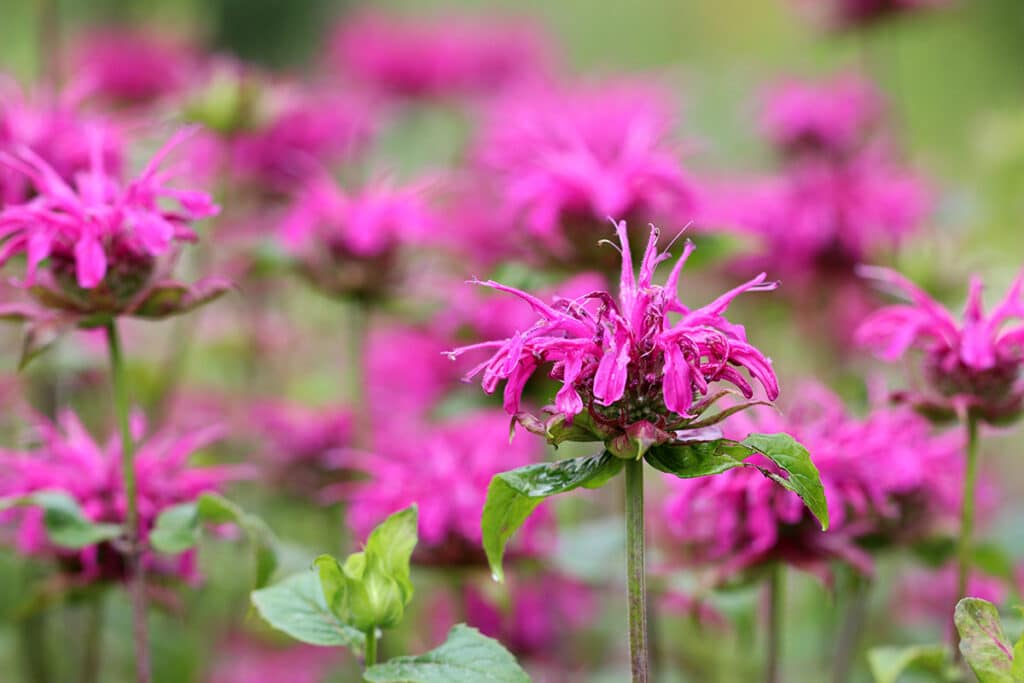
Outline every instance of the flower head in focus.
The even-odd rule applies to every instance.
[[[682,167],[669,137],[674,118],[667,94],[645,84],[625,84],[566,91],[545,89],[517,92],[493,104],[474,157],[486,178],[490,178],[499,189],[499,209],[508,223],[519,226],[536,244],[535,250],[546,258],[593,266],[607,260],[605,250],[595,251],[598,236],[609,217],[622,217],[631,222],[690,222],[698,202],[696,186]]]
[[[659,231],[652,226],[638,275],[634,270],[625,222],[616,224],[622,259],[619,297],[604,291],[593,292],[572,300],[556,298],[550,305],[528,293],[490,281],[480,284],[516,295],[532,308],[536,316],[532,325],[503,340],[489,341],[452,350],[451,358],[481,349],[494,354],[467,374],[467,379],[482,373],[482,388],[491,394],[504,379],[504,408],[527,428],[547,435],[549,427],[533,416],[521,413],[521,394],[527,381],[541,365],[549,365],[551,377],[563,383],[549,411],[563,424],[578,423],[590,431],[589,440],[603,441],[624,435],[633,440],[636,429],[648,434],[643,438],[668,439],[671,432],[688,426],[717,398],[708,396],[712,382],[732,383],[747,399],[754,397],[754,386],[739,370],[744,369],[772,401],[779,395],[778,382],[769,360],[747,340],[744,328],[723,318],[730,301],[745,291],[769,291],[776,287],[761,274],[702,307],[691,310],[679,301],[677,288],[681,270],[694,246],[688,242],[663,286],[652,283],[656,266],[671,256],[658,250]]]
[[[396,280],[399,253],[402,247],[424,241],[434,228],[434,219],[421,185],[396,186],[387,182],[376,183],[353,192],[343,191],[325,172],[310,181],[285,218],[282,228],[282,238],[286,248],[295,255],[301,273],[317,288],[330,296],[372,299],[385,295]]]
[[[61,491],[76,501],[87,518],[94,522],[121,523],[125,521],[126,501],[121,474],[120,438],[114,438],[104,444],[97,443],[72,411],[64,411],[55,423],[36,415],[33,424],[37,443],[28,449],[4,452],[0,457],[0,494],[6,497],[45,491]],[[240,475],[240,471],[225,467],[195,467],[189,461],[192,455],[220,438],[222,431],[219,427],[210,427],[179,435],[168,430],[146,435],[144,422],[136,415],[133,426],[136,440],[135,466],[138,485],[140,528],[144,539],[148,535],[158,515],[167,507],[194,500],[204,492],[218,490],[225,482]],[[126,575],[126,556],[115,540],[74,551],[56,548],[48,542],[41,509],[27,509],[6,513],[17,528],[15,544],[19,551],[28,555],[54,556],[67,574],[86,582],[123,580]],[[193,552],[171,557],[148,552],[142,557],[148,572],[191,580],[196,578]]]
[[[884,544],[906,544],[946,531],[942,523],[957,519],[959,496],[958,482],[962,472],[960,435],[933,435],[928,421],[907,408],[878,407],[862,418],[849,414],[838,397],[823,386],[812,384],[797,389],[798,400],[784,416],[770,409],[753,409],[730,418],[725,430],[740,436],[753,431],[788,432],[806,445],[821,476],[829,506],[830,530],[824,534],[796,495],[777,486],[754,469],[738,468],[717,476],[683,480],[666,476],[670,492],[663,502],[662,528],[667,541],[686,564],[714,568],[716,581],[742,576],[750,569],[781,561],[813,573],[827,582],[831,577],[829,562],[839,559],[866,575],[873,572],[873,562],[868,549]]]
[[[488,20],[465,17],[447,17],[428,20],[402,17],[374,12],[368,12],[343,20],[338,26],[330,48],[329,60],[337,70],[378,91],[394,97],[424,99],[486,95],[507,87],[514,83],[535,78],[545,70],[546,45],[534,27],[515,20]]]
[[[340,485],[333,490],[348,502],[348,521],[359,537],[364,537],[389,514],[415,503],[419,510],[419,542],[413,560],[425,564],[450,565],[483,564],[485,560],[481,544],[480,518],[485,501],[487,486],[494,475],[505,470],[539,461],[543,455],[536,441],[518,440],[509,445],[507,420],[500,412],[480,411],[436,424],[422,424],[418,434],[389,439],[380,444],[378,452],[366,456],[362,466],[370,478],[367,482]],[[541,551],[546,544],[542,515],[534,515],[512,552],[531,554]]]
[[[1024,406],[1024,270],[1016,277],[1004,299],[987,315],[982,300],[983,283],[979,277],[972,277],[961,323],[949,311],[901,274],[884,268],[866,267],[861,270],[864,275],[881,283],[907,299],[909,303],[886,306],[865,320],[857,332],[857,341],[885,360],[894,361],[915,347],[924,353],[924,372],[930,391],[909,398],[917,407],[936,416],[950,418],[967,412],[991,423],[1004,423],[1018,419]]]

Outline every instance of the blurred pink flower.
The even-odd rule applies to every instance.
[[[90,436],[74,413],[69,410],[61,413],[56,424],[36,415],[32,423],[37,443],[27,450],[0,454],[0,496],[14,496],[43,491],[61,491],[71,496],[90,520],[97,522],[120,523],[124,522],[126,505],[121,474],[121,446],[119,438],[113,438],[105,444],[99,444]],[[140,527],[143,537],[147,536],[160,512],[171,506],[196,499],[201,493],[218,490],[226,481],[243,475],[243,470],[231,467],[195,467],[188,462],[192,454],[219,439],[222,433],[220,427],[206,427],[180,436],[168,430],[147,435],[141,415],[137,413],[132,420],[136,440],[135,466],[138,485]],[[41,509],[13,510],[8,518],[17,525],[16,547],[24,554],[55,556],[66,572],[83,581],[119,580],[125,578],[125,559],[115,542],[106,542],[76,551],[55,548],[47,541]],[[143,560],[151,572],[193,580],[197,578],[193,552],[172,557],[146,553]]]
[[[107,172],[117,175],[122,167],[122,141],[120,132],[106,120],[82,112],[78,106],[79,94],[67,92],[60,95],[44,92],[35,93],[34,98],[22,93],[15,82],[0,74],[0,152],[10,153],[25,147],[45,161],[59,177],[70,183],[80,174],[88,171],[95,156],[99,156]],[[0,164],[0,206],[27,201],[33,193],[31,179],[18,171]]]
[[[284,401],[267,399],[255,402],[249,412],[251,423],[261,435],[265,445],[262,450],[267,459],[280,465],[291,466],[325,464],[336,452],[349,446],[353,430],[353,416],[349,410],[332,407],[314,408]]]
[[[624,221],[615,226],[621,246],[621,277],[618,301],[608,292],[595,292],[574,300],[556,298],[550,305],[527,293],[490,281],[480,284],[513,294],[531,306],[536,316],[534,325],[505,339],[479,343],[451,351],[452,359],[475,350],[491,350],[493,355],[468,373],[467,379],[483,372],[482,387],[489,394],[505,379],[504,408],[511,415],[518,414],[524,385],[541,364],[552,364],[551,376],[563,383],[555,399],[555,409],[569,420],[585,411],[594,422],[614,433],[644,421],[662,430],[671,430],[692,417],[695,396],[707,395],[711,382],[724,381],[733,384],[749,399],[755,390],[736,368],[744,368],[763,387],[769,398],[776,399],[780,390],[769,360],[746,340],[744,327],[730,323],[722,316],[732,299],[746,291],[770,291],[776,284],[766,282],[764,273],[725,294],[704,307],[691,310],[679,302],[677,289],[681,270],[694,247],[688,242],[663,287],[652,283],[656,266],[672,256],[657,249],[658,231],[652,227],[638,277],[635,273]]]
[[[481,564],[485,562],[481,542],[480,520],[489,482],[496,473],[540,461],[543,453],[537,441],[522,439],[509,443],[507,417],[496,411],[480,411],[434,424],[423,424],[417,435],[399,435],[380,440],[377,452],[366,456],[363,465],[370,478],[367,482],[340,485],[327,495],[340,494],[348,503],[348,522],[361,539],[388,515],[413,503],[419,506],[419,541],[414,559],[425,564]],[[535,553],[544,549],[548,542],[544,514],[527,521],[526,533],[518,535],[512,554]]]
[[[475,153],[476,162],[498,187],[501,198],[500,210],[512,225],[521,225],[527,234],[521,240],[536,239],[538,248],[561,260],[574,256],[573,250],[593,249],[601,235],[600,228],[611,217],[642,223],[661,220],[682,223],[692,220],[697,202],[697,188],[681,166],[676,151],[668,140],[674,120],[669,95],[645,83],[622,83],[564,91],[535,89],[516,92],[492,105]]]
[[[211,673],[205,680],[210,683],[325,683],[341,658],[337,649],[304,645],[296,645],[284,647],[262,643],[250,637],[236,636],[218,646]]]
[[[897,582],[894,599],[899,606],[895,612],[905,622],[931,622],[940,624],[944,627],[950,623],[953,609],[960,597],[957,593],[957,570],[951,565],[940,569],[915,569],[902,574]],[[1003,605],[1015,589],[1011,582],[974,571],[968,581],[967,596],[984,599],[998,606]]]
[[[118,104],[145,104],[181,91],[200,66],[199,52],[186,43],[151,29],[105,27],[88,33],[80,37],[75,48],[71,64],[73,81],[78,89],[91,96],[95,95]]]
[[[925,353],[924,366],[927,379],[937,397],[921,396],[920,400],[937,408],[945,407],[955,415],[969,409],[988,421],[998,423],[1017,419],[1024,405],[1024,270],[1017,276],[1003,300],[986,316],[982,301],[983,284],[979,276],[972,276],[962,323],[958,323],[946,309],[901,274],[884,268],[864,267],[861,273],[878,281],[909,301],[883,308],[864,321],[857,334],[857,340],[885,360],[894,361],[914,347]],[[1018,322],[1004,330],[1013,320]]]
[[[425,242],[436,228],[434,216],[425,196],[423,184],[396,187],[389,182],[379,182],[352,192],[343,191],[325,172],[311,178],[283,221],[281,235],[284,246],[298,258],[301,271],[310,282],[327,294],[338,296],[372,297],[386,291],[393,283],[399,247]]]
[[[454,16],[425,18],[403,17],[372,10],[346,18],[338,25],[330,47],[329,60],[337,70],[385,94],[408,98],[441,98],[493,93],[512,84],[533,78],[545,70],[547,47],[537,28],[522,21],[506,18],[491,19]]]
[[[741,438],[752,432],[788,432],[808,448],[824,485],[831,523],[828,533],[823,533],[795,494],[777,486],[755,469],[741,468],[711,477],[684,480],[666,476],[670,491],[663,504],[664,531],[668,545],[681,546],[678,554],[686,564],[713,567],[721,580],[757,566],[782,561],[829,580],[829,561],[840,560],[869,575],[873,570],[872,557],[859,543],[870,538],[873,545],[909,542],[940,530],[943,523],[956,519],[958,512],[962,438],[957,434],[933,435],[928,421],[906,408],[876,408],[862,419],[849,415],[839,398],[821,385],[803,385],[794,395],[799,397],[784,417],[771,409],[754,409],[731,417],[726,432]]]
[[[861,146],[881,122],[884,106],[881,95],[871,82],[854,75],[844,75],[822,83],[810,83],[791,81],[780,84],[768,93],[762,117],[762,125],[770,140],[787,155],[799,156],[805,153],[844,157]]]

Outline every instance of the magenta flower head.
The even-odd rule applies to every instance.
[[[1024,405],[1024,270],[1017,276],[1003,300],[989,314],[985,313],[982,301],[983,283],[977,276],[972,277],[962,322],[958,322],[944,307],[899,273],[883,268],[865,267],[862,274],[891,288],[910,302],[882,308],[864,321],[857,334],[858,342],[886,360],[895,361],[913,347],[924,353],[924,373],[929,390],[906,397],[917,407],[933,417],[948,419],[967,413],[994,424],[1008,423],[1020,418]]]
[[[160,168],[163,161],[192,131],[186,128],[175,136],[157,152],[136,179],[122,184],[116,174],[105,166],[101,140],[93,140],[90,166],[69,185],[42,157],[24,146],[0,154],[0,165],[30,179],[39,194],[24,203],[7,205],[0,212],[0,264],[6,264],[14,255],[25,255],[24,277],[20,283],[40,309],[4,308],[4,317],[31,320],[30,337],[39,326],[60,330],[79,325],[89,327],[103,324],[113,316],[126,315],[156,319],[187,312],[223,294],[231,285],[221,278],[207,278],[189,286],[168,278],[176,244],[198,239],[190,224],[219,212],[208,194],[196,190],[178,189],[170,184],[171,175]]]
[[[343,191],[324,173],[311,180],[284,220],[281,235],[286,248],[296,256],[300,273],[319,290],[330,296],[372,299],[387,295],[399,273],[398,258],[402,247],[424,241],[435,227],[434,218],[425,198],[422,185],[395,186],[388,182],[379,182],[356,192]]]
[[[611,452],[633,457],[610,440],[620,437],[629,442],[641,431],[647,440],[666,441],[672,431],[694,426],[701,412],[717,399],[707,398],[713,382],[729,382],[748,398],[754,397],[754,386],[739,370],[744,369],[772,401],[780,392],[770,361],[747,341],[744,329],[722,317],[731,300],[745,291],[769,291],[777,287],[761,274],[705,306],[691,310],[679,301],[677,289],[680,273],[694,246],[688,242],[663,286],[652,283],[656,266],[671,256],[658,250],[659,231],[652,226],[638,275],[634,271],[625,221],[616,225],[622,260],[619,297],[598,290],[572,300],[556,298],[550,305],[525,292],[490,281],[480,284],[513,294],[532,307],[536,315],[534,324],[508,338],[463,347],[450,352],[452,359],[475,350],[491,350],[493,355],[468,373],[467,379],[482,373],[482,387],[489,394],[504,380],[504,408],[529,430],[548,435],[555,424],[563,428],[573,424],[588,431],[588,440],[606,441]],[[548,411],[555,416],[546,423],[521,410],[520,400],[526,382],[542,364],[550,366],[550,375],[563,383]]]
[[[507,421],[500,412],[480,411],[435,425],[422,424],[418,434],[386,441],[379,452],[368,456],[362,466],[370,478],[365,483],[343,484],[333,489],[348,501],[348,522],[362,539],[389,514],[415,503],[419,510],[419,539],[414,560],[424,564],[452,565],[482,564],[480,515],[484,505],[488,483],[493,475],[511,466],[525,465],[542,459],[542,450],[535,441],[525,439],[508,444]],[[527,527],[513,551],[521,555],[534,555],[546,549],[550,541],[550,531],[543,515],[538,515]]]
[[[727,423],[726,432],[741,436],[750,431],[777,431],[790,433],[808,448],[824,485],[831,526],[824,534],[798,497],[749,468],[734,469],[714,477],[682,480],[666,476],[670,492],[663,502],[662,530],[668,547],[678,548],[682,563],[712,569],[715,581],[747,577],[749,570],[781,561],[831,580],[830,562],[837,559],[868,575],[874,570],[869,548],[908,543],[945,531],[942,523],[957,519],[958,483],[962,470],[959,436],[934,436],[927,420],[905,408],[878,407],[862,419],[849,414],[837,396],[822,386],[807,385],[796,392],[800,399],[784,416],[766,407],[738,414]]]
[[[668,96],[647,84],[625,84],[563,92],[547,90],[519,92],[494,105],[476,152],[477,162],[499,189],[501,210],[506,221],[519,226],[536,242],[537,250],[545,258],[588,266],[607,265],[607,250],[596,250],[597,238],[609,217],[622,217],[630,223],[668,221],[683,223],[692,220],[697,202],[697,187],[680,165],[677,152],[668,139],[674,120]]]
[[[5,497],[52,491],[65,493],[75,501],[88,519],[97,523],[124,523],[126,514],[126,499],[121,476],[121,445],[118,437],[100,445],[90,436],[74,413],[65,411],[55,424],[38,415],[33,424],[37,443],[29,450],[3,453],[0,457],[0,493]],[[133,426],[138,443],[135,458],[139,503],[140,529],[145,540],[159,514],[168,507],[195,500],[201,493],[218,490],[228,479],[237,478],[242,472],[228,467],[195,467],[188,462],[192,455],[220,438],[222,430],[217,427],[193,430],[186,435],[163,431],[147,435],[140,415],[136,414]],[[127,557],[117,540],[90,545],[78,551],[56,548],[47,540],[42,510],[32,508],[7,512],[17,529],[15,545],[22,554],[52,556],[68,575],[85,582],[123,580],[127,575]],[[192,551],[172,558],[148,552],[142,557],[148,572],[191,580],[197,578]]]
[[[821,155],[842,158],[861,147],[881,122],[884,108],[881,96],[870,82],[853,75],[845,75],[824,83],[808,83],[793,81],[780,84],[768,93],[762,117],[762,126],[769,139],[787,156]]]
[[[521,21],[450,16],[428,20],[368,12],[344,20],[338,27],[330,49],[329,59],[338,71],[384,94],[399,98],[428,99],[490,94],[518,82],[534,78],[545,70],[546,47],[537,30]]]

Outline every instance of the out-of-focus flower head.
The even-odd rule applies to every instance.
[[[566,661],[561,655],[569,635],[582,629],[597,615],[597,605],[593,590],[585,584],[555,573],[548,572],[537,575],[511,575],[507,590],[507,598],[499,601],[471,584],[465,587],[466,622],[486,635],[498,640],[520,659],[547,662],[553,664]]]
[[[310,180],[283,221],[281,236],[286,248],[296,256],[302,274],[316,287],[331,296],[372,299],[386,293],[393,284],[400,248],[427,240],[435,228],[435,219],[425,196],[423,183],[397,187],[389,182],[379,182],[351,192],[344,191],[324,172]]]
[[[483,390],[491,394],[504,379],[504,408],[529,430],[548,435],[550,426],[519,409],[524,385],[541,365],[551,365],[550,376],[563,384],[549,410],[560,423],[578,423],[592,432],[590,440],[603,441],[615,453],[608,440],[631,435],[638,429],[645,433],[644,440],[667,440],[672,432],[690,424],[709,404],[699,398],[708,395],[711,383],[727,381],[751,399],[754,388],[739,370],[744,368],[773,401],[780,393],[770,361],[746,340],[745,328],[727,321],[723,315],[734,297],[746,291],[769,291],[776,287],[761,274],[705,306],[691,310],[679,301],[677,288],[681,271],[694,246],[687,241],[664,286],[653,284],[655,268],[672,255],[658,250],[659,232],[652,226],[639,273],[635,274],[625,222],[616,224],[622,260],[619,294],[617,299],[607,292],[593,292],[572,300],[555,298],[551,305],[528,293],[490,281],[480,284],[516,295],[533,309],[536,322],[506,339],[482,342],[451,351],[451,358],[479,350],[490,350],[494,355],[467,373],[467,380],[481,373]]]
[[[676,150],[668,139],[675,118],[668,95],[647,83],[623,83],[567,89],[527,89],[501,99],[492,106],[475,153],[477,163],[499,188],[500,210],[510,225],[522,226],[524,240],[535,240],[537,252],[559,261],[587,262],[606,256],[603,251],[593,255],[602,227],[611,216],[639,223],[666,221],[684,224],[692,219],[697,205],[697,187],[681,166]]]
[[[41,305],[62,316],[76,319],[124,315],[157,318],[187,311],[225,292],[229,284],[218,278],[207,278],[191,287],[166,279],[167,262],[161,267],[158,259],[172,255],[175,243],[197,240],[190,223],[216,214],[218,210],[207,193],[171,186],[171,173],[160,168],[170,152],[192,132],[188,128],[173,136],[152,158],[137,178],[124,184],[104,163],[102,140],[92,139],[90,166],[76,175],[74,185],[69,184],[41,157],[26,146],[0,153],[0,166],[27,176],[39,193],[24,203],[7,205],[0,213],[0,263],[7,263],[14,255],[26,255],[25,276],[20,285]]]
[[[982,300],[983,284],[979,276],[972,276],[962,322],[958,322],[948,310],[909,280],[895,271],[874,267],[864,267],[862,273],[890,288],[910,302],[884,307],[865,320],[857,333],[857,341],[887,361],[895,361],[913,347],[924,352],[924,370],[930,391],[909,398],[918,408],[937,417],[951,418],[969,412],[991,423],[1004,423],[1018,419],[1024,406],[1024,269],[1016,278],[1002,301],[987,315]]]
[[[109,173],[116,174],[121,171],[123,142],[119,130],[103,119],[80,111],[78,106],[80,95],[73,92],[64,92],[60,96],[45,92],[34,93],[31,98],[21,90],[14,81],[0,75],[0,151],[10,153],[18,149],[26,148],[45,161],[59,177],[71,183],[79,173],[87,172],[97,152]],[[24,202],[32,196],[33,188],[30,177],[0,164],[0,205]]]
[[[963,470],[960,435],[933,436],[929,422],[907,408],[876,408],[862,419],[848,414],[840,399],[823,386],[807,385],[793,394],[799,397],[785,417],[769,409],[753,409],[732,417],[725,430],[744,437],[749,432],[788,432],[807,447],[822,478],[831,522],[828,533],[823,533],[795,494],[780,488],[756,470],[736,469],[717,476],[692,479],[665,478],[671,492],[664,501],[663,529],[669,545],[679,548],[682,563],[713,568],[716,580],[728,579],[765,564],[782,561],[830,581],[829,562],[838,559],[869,575],[874,565],[866,546],[912,542],[941,530],[942,523],[956,519],[959,501],[958,482]]]
[[[513,84],[536,78],[546,70],[547,46],[536,27],[519,20],[460,16],[425,18],[402,17],[373,11],[345,18],[339,24],[331,44],[328,58],[336,70],[386,95],[403,98],[443,98],[492,94]]]
[[[80,90],[89,96],[96,96],[116,104],[136,105],[149,103],[177,93],[187,86],[192,75],[197,72],[201,59],[198,51],[187,43],[151,29],[104,27],[82,35],[73,51],[72,80]]]
[[[854,75],[843,75],[824,83],[808,83],[793,80],[780,84],[768,92],[762,117],[762,126],[770,141],[787,156],[798,157],[808,154],[842,158],[859,149],[880,124],[884,111],[882,97],[871,82]]]
[[[15,496],[44,491],[60,491],[72,497],[92,522],[124,523],[126,513],[126,501],[121,473],[121,441],[116,437],[103,444],[96,443],[72,411],[64,411],[55,423],[36,415],[32,425],[38,442],[23,451],[8,451],[0,455],[0,496]],[[205,492],[218,490],[225,482],[243,474],[239,469],[227,467],[197,467],[188,462],[191,456],[220,438],[222,431],[219,427],[209,427],[180,435],[166,430],[147,435],[141,413],[133,417],[133,431],[136,439],[135,466],[138,488],[140,531],[145,540],[159,514],[168,507],[193,500]],[[17,524],[16,546],[23,554],[54,556],[67,574],[86,582],[123,580],[126,575],[126,558],[115,542],[105,542],[74,551],[55,548],[48,542],[41,509],[12,510],[7,518]],[[193,580],[197,578],[193,552],[171,557],[147,552],[142,559],[151,573]]]
[[[280,683],[284,681],[291,683],[324,683],[339,661],[337,649],[304,645],[296,645],[284,647],[262,643],[250,637],[234,636],[218,647],[216,661],[207,679],[208,683]]]
[[[857,29],[871,26],[883,20],[897,16],[939,7],[949,4],[950,0],[828,0],[824,3],[819,0],[799,0],[807,9],[808,13],[817,17],[833,28],[841,30]]]
[[[945,627],[949,624],[951,609],[962,596],[957,593],[957,571],[953,564],[939,569],[915,569],[902,574],[895,590],[895,599],[900,607],[896,612],[905,622],[931,622]],[[968,578],[967,595],[983,599],[998,605],[1004,605],[1010,596],[1020,589],[1002,578],[987,575],[975,569]]]
[[[348,501],[348,522],[360,537],[364,537],[389,514],[415,503],[419,509],[419,539],[414,560],[426,564],[453,565],[485,563],[479,524],[490,479],[500,472],[539,461],[542,455],[536,440],[518,440],[508,443],[508,418],[496,411],[480,411],[435,424],[423,424],[418,435],[399,435],[381,442],[376,453],[367,456],[362,464],[371,478],[364,483],[344,484],[334,489]],[[544,551],[548,543],[545,517],[534,515],[512,550],[512,555]]]

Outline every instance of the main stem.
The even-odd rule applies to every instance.
[[[781,563],[777,563],[771,573],[768,596],[767,645],[767,659],[765,669],[765,683],[780,683],[781,654],[783,638],[783,617],[785,578],[785,566]]]
[[[975,497],[978,469],[978,418],[969,412],[966,424],[967,431],[966,464],[962,502],[960,531],[957,549],[958,564],[956,600],[966,596],[970,571],[975,510]],[[959,660],[959,635],[955,628],[953,632],[954,646],[954,657]]]
[[[643,506],[643,460],[628,460],[625,466],[627,581],[629,636],[632,676],[633,683],[647,683],[649,679],[649,654],[646,601],[645,554],[645,540]]]
[[[365,666],[367,668],[375,665],[377,661],[378,641],[375,627],[373,627],[365,633],[366,639]]]
[[[83,635],[84,639],[80,677],[81,683],[99,683],[102,659],[104,608],[104,595],[100,594],[94,597],[87,606],[88,611],[86,627],[88,631]]]
[[[137,683],[151,683],[151,672],[147,617],[145,571],[141,560],[142,546],[139,524],[137,480],[134,461],[135,447],[130,424],[130,408],[121,347],[116,321],[112,319],[106,327],[115,406],[121,437],[122,477],[126,500],[126,531],[128,547],[127,553],[135,646],[136,676]]]

